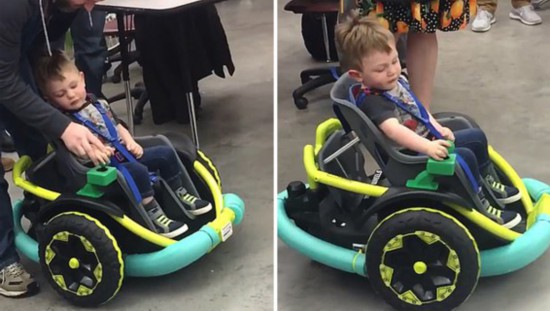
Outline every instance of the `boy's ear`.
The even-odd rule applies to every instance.
[[[348,72],[349,76],[358,82],[362,83],[363,81],[361,72],[358,71],[353,69],[350,69]]]

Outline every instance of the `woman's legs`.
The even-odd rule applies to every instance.
[[[409,82],[413,91],[427,110],[430,110],[433,94],[434,80],[438,57],[438,46],[436,33],[428,33],[408,32],[406,58],[407,70],[409,77]]]

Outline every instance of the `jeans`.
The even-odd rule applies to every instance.
[[[453,132],[455,139],[455,152],[462,157],[470,169],[474,177],[480,182],[481,173],[485,172],[491,163],[488,153],[488,145],[486,136],[482,130],[475,128],[465,129]]]
[[[144,148],[143,156],[136,162],[126,162],[121,164],[129,171],[140,193],[143,198],[153,196],[154,192],[149,177],[149,172],[159,172],[159,174],[170,186],[174,190],[182,186],[181,175],[182,174],[177,157],[172,148],[168,146],[156,146],[152,147]]]
[[[38,159],[46,153],[47,143],[44,137],[39,131],[23,122],[2,105],[0,105],[0,121],[5,127],[12,137],[17,152],[20,156],[27,155],[34,161]],[[8,191],[8,183],[5,179],[4,173],[4,169],[0,163],[0,269],[10,264],[19,260],[15,247],[14,241],[13,224],[13,217],[11,201]],[[22,57],[20,65],[21,70],[20,74],[33,90],[36,91],[32,78],[32,72],[26,57]]]
[[[0,180],[0,269],[1,269],[19,260],[19,258],[15,248],[13,226],[13,215],[11,201],[8,192],[8,183],[4,177],[4,168],[0,163],[0,173],[2,177]]]
[[[103,33],[105,22],[106,12],[95,9],[91,11],[92,25],[91,27],[88,12],[84,10],[79,10],[71,25],[70,30],[74,48],[75,63],[78,69],[84,73],[87,93],[92,93],[98,97],[102,97],[102,88],[103,76],[105,72],[105,62],[107,58],[107,49]],[[65,43],[65,36],[53,43],[51,48],[60,50],[64,49]]]
[[[71,26],[71,34],[73,39],[75,55],[75,61],[76,65],[81,71],[85,73],[85,81],[87,91],[99,97],[102,97],[101,89],[103,76],[105,72],[105,63],[107,56],[107,49],[103,34],[106,12],[95,9],[91,12],[92,22],[93,26],[90,26],[88,12],[84,10],[80,10],[76,16]]]

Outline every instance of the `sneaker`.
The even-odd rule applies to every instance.
[[[479,10],[473,22],[472,23],[471,30],[475,32],[485,32],[491,29],[491,25],[495,23],[496,21],[494,14],[487,11],[487,10],[483,9],[479,9]]]
[[[177,195],[182,202],[185,208],[192,214],[196,216],[204,214],[208,212],[212,209],[212,205],[209,202],[196,197],[188,192],[185,188],[181,187],[175,191]]]
[[[0,272],[0,294],[7,297],[19,297],[27,295],[32,295],[38,292],[39,286],[32,276],[27,272],[19,262],[15,262],[3,268]]]
[[[14,164],[15,166],[15,162],[13,159],[4,157],[1,157],[1,162],[5,172],[9,172],[9,171],[13,170]]]
[[[188,230],[187,224],[177,221],[168,218],[160,208],[156,207],[146,212],[152,221],[158,233],[169,238],[173,238],[182,234]]]
[[[486,209],[487,212],[492,215],[495,216],[498,221],[498,223],[502,225],[504,227],[510,229],[514,227],[520,223],[522,219],[521,215],[519,213],[511,211],[497,209],[489,205],[488,201],[485,201],[487,206]]]
[[[498,201],[503,204],[509,204],[517,201],[521,199],[521,195],[520,191],[516,188],[504,185],[494,179],[494,177],[490,175],[485,176],[485,180]]]
[[[531,4],[535,10],[541,9],[549,0],[532,0],[531,3]]]
[[[527,5],[516,9],[512,8],[511,12],[509,13],[509,17],[512,19],[518,20],[527,25],[536,25],[541,23],[542,21],[541,17],[535,12],[532,5]]]

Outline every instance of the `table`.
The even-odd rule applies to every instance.
[[[96,8],[115,13],[117,17],[117,24],[119,41],[121,47],[127,46],[124,23],[124,15],[138,13],[153,14],[174,13],[186,9],[201,5],[218,2],[223,0],[164,0],[160,1],[144,0],[104,0],[96,4]],[[128,124],[130,132],[134,135],[133,107],[133,103],[129,78],[129,70],[128,49],[121,48],[122,77],[123,77],[126,100],[128,119]],[[193,100],[192,91],[189,91],[186,95],[188,106],[191,132],[193,141],[198,149],[199,145],[199,141],[197,129],[195,108]]]

